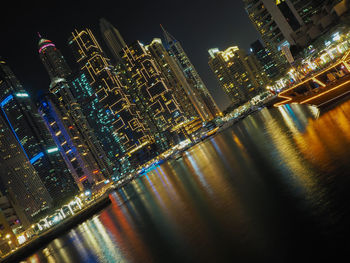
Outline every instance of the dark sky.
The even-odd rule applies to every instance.
[[[102,0],[88,1],[65,0],[57,1],[13,1],[5,1],[8,6],[2,5],[2,14],[0,18],[0,54],[7,62],[29,92],[34,94],[39,90],[47,90],[49,83],[49,77],[39,59],[37,48],[38,39],[37,32],[40,32],[42,36],[53,41],[69,62],[71,54],[67,46],[67,40],[73,30],[87,27],[91,29],[100,43],[102,42],[99,30],[99,18],[104,17],[119,29],[128,44],[138,39],[146,45],[155,37],[163,37],[159,24],[161,24],[180,42],[220,107],[224,109],[229,103],[228,99],[220,88],[208,65],[208,49],[217,47],[223,50],[229,46],[236,45],[247,50],[250,44],[256,40],[258,36],[243,8],[242,0],[225,1],[221,0],[203,1],[184,0],[170,1],[159,0],[149,1],[117,1]]]

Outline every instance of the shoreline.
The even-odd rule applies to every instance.
[[[18,262],[31,255],[49,243],[53,240],[66,233],[81,223],[87,220],[100,211],[108,206],[111,202],[109,194],[86,208],[74,216],[67,219],[51,229],[45,232],[33,240],[24,245],[20,247],[12,253],[3,258],[0,259],[0,263],[5,263]]]

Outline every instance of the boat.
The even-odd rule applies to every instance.
[[[320,108],[328,105],[333,102],[350,94],[350,53],[348,52],[345,56],[332,65],[298,83],[292,87],[279,93],[278,96],[281,100],[273,106],[278,107],[287,104],[304,104],[316,106]]]

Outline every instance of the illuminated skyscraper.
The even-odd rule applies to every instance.
[[[146,48],[152,56],[158,65],[158,67],[162,73],[166,80],[176,99],[179,104],[182,111],[187,119],[191,119],[200,116],[204,122],[205,120],[205,115],[202,111],[202,109],[199,102],[194,94],[193,87],[189,85],[182,71],[174,59],[174,58],[169,55],[162,43],[161,39],[154,39]]]
[[[220,51],[217,49],[213,49],[209,50],[210,57],[209,60],[209,65],[225,93],[229,96],[235,105],[243,104],[263,90],[264,85],[266,84],[268,80],[264,72],[261,70],[260,65],[257,60],[253,55],[247,56],[244,51],[235,46],[229,48],[224,51]]]
[[[39,35],[40,39],[38,45],[38,50],[40,58],[46,69],[50,77],[51,81],[53,81],[58,78],[67,78],[71,73],[71,71],[69,67],[61,53],[56,47],[52,41],[43,38]]]
[[[113,122],[115,121],[114,115],[110,111],[106,109],[95,94],[93,89],[84,73],[80,73],[72,79],[70,86],[72,93],[78,105],[80,105],[83,115],[86,116],[87,125],[93,133],[93,140],[102,148],[98,151],[102,154],[102,149],[106,156],[102,157],[108,162],[104,162],[106,165],[105,170],[112,168],[111,169],[110,173],[112,177],[118,176],[118,174],[126,172],[129,165],[127,160],[123,157],[124,153],[121,147],[119,136],[118,138],[114,132]]]
[[[47,127],[50,132],[68,167],[74,178],[76,183],[81,191],[84,191],[92,188],[98,181],[102,181],[103,177],[99,166],[94,156],[90,151],[90,149],[86,144],[84,139],[85,132],[81,132],[81,126],[84,126],[84,122],[77,126],[74,117],[79,117],[79,113],[77,110],[76,112],[78,116],[71,116],[70,111],[66,110],[63,104],[58,101],[57,97],[51,94],[47,94],[41,98],[39,110],[40,114],[44,120]],[[78,119],[82,121],[82,117]]]
[[[108,158],[95,134],[95,130],[90,127],[85,116],[81,110],[81,106],[73,95],[71,82],[74,77],[70,69],[60,51],[55,47],[51,41],[40,38],[39,45],[39,54],[41,59],[51,78],[50,91],[55,96],[50,103],[43,101],[40,108],[42,116],[52,133],[49,119],[57,119],[59,114],[66,127],[55,125],[55,129],[61,129],[62,133],[58,136],[64,139],[67,143],[64,147],[58,146],[68,165],[78,181],[78,185],[82,188],[82,183],[85,188],[91,186],[92,182],[100,180],[103,176],[107,178],[111,177],[113,172],[113,166],[111,162]],[[74,147],[79,153],[72,150],[69,154],[71,157],[67,156],[66,151],[62,151],[68,147]],[[80,155],[85,160],[79,159],[79,166],[71,163],[71,159],[78,164],[76,154]],[[74,127],[74,130],[67,130],[67,127]],[[56,112],[55,107],[60,112]],[[55,140],[57,136],[53,135]],[[83,174],[80,168],[84,170]],[[80,96],[81,94],[74,93]],[[58,103],[53,103],[54,100]],[[86,166],[86,169],[81,168]],[[68,143],[71,141],[73,144]]]
[[[110,52],[115,62],[120,62],[122,61],[121,54],[122,50],[126,45],[126,44],[123,38],[117,29],[110,23],[105,19],[101,17],[100,22],[100,30],[102,34],[104,40],[107,45]]]
[[[129,89],[128,84],[121,79],[115,71],[114,67],[110,64],[109,60],[104,54],[99,44],[90,29],[80,31],[74,30],[69,41],[69,45],[80,68],[80,70],[84,75],[85,80],[91,89],[89,92],[90,100],[97,100],[98,104],[103,106],[103,112],[99,113],[106,116],[111,120],[110,129],[112,130],[113,140],[111,143],[119,147],[119,152],[115,152],[114,157],[117,161],[124,161],[125,157],[133,163],[147,161],[142,158],[147,156],[151,146],[154,141],[150,133],[149,129],[145,126],[134,101],[127,91]]]
[[[8,196],[15,207],[21,210],[18,213],[23,224],[33,223],[35,220],[35,216],[52,207],[52,200],[37,172],[32,165],[27,157],[19,139],[14,131],[10,130],[14,127],[9,126],[5,116],[2,112],[0,115],[0,190]],[[4,88],[2,80],[0,82],[0,89]]]
[[[45,126],[45,125],[38,112],[29,95],[24,89],[7,65],[2,61],[0,64],[0,81],[2,81],[2,86],[0,91],[1,107],[2,113],[13,134],[18,140],[24,153],[31,164],[37,172],[44,185],[51,197],[57,204],[71,197],[76,194],[78,189],[57,147]]]
[[[195,95],[201,102],[200,107],[202,108],[202,112],[206,115],[204,119],[209,120],[221,115],[221,112],[215,102],[202,80],[199,75],[192,63],[179,42],[168,32],[162,27],[164,34],[166,42],[166,47],[169,53],[175,60],[183,72],[186,77],[188,82],[193,88]]]
[[[184,121],[184,117],[176,100],[172,92],[169,88],[156,63],[143,45],[138,40],[131,45],[127,46],[124,50],[124,62],[135,82],[131,93],[135,101],[141,110],[142,115],[146,120],[154,135],[159,135],[158,139],[163,140],[169,140],[171,131],[176,125]]]
[[[253,24],[259,33],[268,50],[270,50],[276,63],[280,67],[287,62],[281,50],[283,46],[295,45],[296,43],[295,39],[293,39],[293,34],[299,30],[304,24],[304,22],[298,11],[290,0],[243,0],[247,12]],[[301,1],[307,6],[306,2],[313,2],[309,0],[307,1]],[[304,12],[301,9],[300,12]]]

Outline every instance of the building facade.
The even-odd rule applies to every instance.
[[[86,191],[94,188],[95,184],[102,181],[104,177],[102,172],[89,148],[85,143],[84,136],[85,135],[77,125],[69,111],[67,111],[63,104],[59,103],[58,99],[52,94],[45,94],[40,100],[39,105],[39,112],[42,118],[44,119],[46,126],[54,140],[72,175],[80,191]]]
[[[278,0],[280,1],[272,0],[243,0],[245,7],[250,19],[257,30],[260,34],[263,41],[266,47],[271,53],[278,67],[283,68],[286,64],[286,60],[282,51],[282,46],[289,46],[297,44],[293,38],[293,34],[301,28],[304,22],[300,15],[289,0]]]
[[[109,51],[112,56],[114,62],[117,63],[123,62],[122,61],[121,53],[123,48],[127,46],[123,38],[117,28],[116,28],[109,22],[106,19],[102,18],[100,20],[100,29],[103,39],[107,46]]]
[[[227,48],[224,52],[217,49],[213,49],[209,50],[210,57],[209,60],[209,65],[216,77],[221,87],[235,105],[239,105],[246,102],[263,90],[264,86],[268,80],[266,76],[260,67],[260,65],[257,60],[253,55],[249,56],[242,50],[235,46]]]
[[[162,43],[161,39],[154,39],[146,48],[153,58],[157,64],[168,85],[171,89],[184,115],[187,119],[191,119],[196,118],[200,116],[204,122],[205,120],[205,115],[204,117],[200,108],[200,103],[194,94],[192,87],[188,83],[182,71],[174,59],[168,53]]]
[[[18,140],[25,155],[38,174],[46,189],[56,204],[70,198],[76,194],[78,189],[57,147],[47,129],[28,93],[24,89],[16,77],[4,61],[0,65],[0,77],[2,81],[2,87],[0,91],[2,113],[7,124],[13,134]]]
[[[146,124],[150,129],[158,145],[162,145],[166,148],[170,146],[171,142],[171,134],[172,128],[185,120],[179,104],[175,98],[172,91],[168,86],[166,81],[153,58],[147,51],[144,45],[137,41],[125,48],[123,57],[125,65],[129,72],[129,75],[132,76],[132,83],[129,93],[135,102],[140,110],[143,117],[146,121]]]
[[[269,77],[271,81],[272,80],[280,76],[280,72],[276,64],[271,55],[271,52],[264,47],[260,40],[258,40],[253,43],[252,43],[250,47],[252,52],[258,60],[260,64],[263,68],[268,78]]]
[[[221,115],[222,114],[216,103],[200,77],[197,71],[182,47],[181,43],[178,41],[168,32],[162,27],[162,28],[166,42],[166,48],[170,56],[173,57],[185,75],[188,82],[192,87],[194,94],[200,101],[199,109],[201,109],[202,113],[206,120],[210,120]]]
[[[116,71],[102,50],[102,49],[90,29],[74,31],[69,41],[69,45],[80,68],[80,70],[85,76],[88,81],[89,86],[94,90],[91,95],[91,99],[97,98],[99,104],[103,106],[104,111],[109,117],[113,119],[111,128],[113,131],[114,143],[119,145],[120,151],[115,155],[117,160],[121,160],[125,157],[133,164],[139,164],[146,161],[150,153],[154,141],[149,129],[145,124],[136,103],[129,93],[129,83],[125,81]]]
[[[81,189],[91,187],[93,183],[102,179],[102,177],[111,178],[113,171],[113,167],[112,163],[108,158],[94,132],[95,130],[90,127],[86,118],[81,108],[81,104],[77,102],[77,97],[81,97],[84,95],[75,92],[74,86],[70,84],[74,78],[71,70],[61,53],[50,40],[40,39],[38,44],[39,48],[39,56],[51,79],[50,92],[55,96],[50,99],[50,103],[44,99],[40,104],[40,111],[41,115],[54,138],[65,159],[68,166],[75,176],[75,180]],[[59,134],[60,139],[53,132],[50,119],[55,119],[57,124],[60,120],[65,126],[59,126],[55,125],[55,129],[61,129],[62,133]],[[76,154],[81,155],[85,163],[81,163],[77,166],[71,163],[71,159],[76,163],[78,162]],[[67,156],[65,148],[76,149],[78,152],[72,150],[68,154],[73,156]],[[90,167],[84,170],[84,173],[80,170],[83,167]],[[74,132],[71,128],[67,132],[67,127],[74,127]],[[62,142],[58,142],[62,137],[65,137]],[[77,142],[72,144],[67,142]],[[60,144],[64,143],[64,147]]]
[[[40,38],[38,44],[38,51],[40,59],[42,62],[49,75],[51,81],[54,81],[56,79],[63,78],[67,78],[71,74],[71,70],[60,51],[56,47],[54,43],[50,40],[42,38],[39,34]]]
[[[11,201],[16,207],[22,224],[27,226],[35,221],[36,216],[52,208],[52,200],[37,172],[31,164],[24,151],[18,138],[8,125],[8,122],[4,119],[4,115],[1,114],[0,119],[0,192],[3,192],[5,196],[8,196]]]

